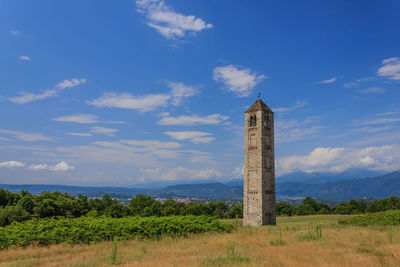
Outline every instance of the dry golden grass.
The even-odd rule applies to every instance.
[[[394,266],[400,266],[400,227],[392,227],[392,243],[388,237],[388,230],[384,228],[370,227],[341,226],[336,223],[338,216],[326,215],[324,216],[311,216],[278,218],[278,226],[273,227],[267,226],[254,228],[240,227],[237,232],[229,234],[207,234],[197,235],[184,239],[176,239],[168,238],[158,241],[142,240],[120,241],[118,245],[116,264],[120,266],[229,266],[233,265],[260,266]],[[92,245],[79,245],[75,246],[65,245],[57,245],[49,247],[35,247],[12,249],[0,252],[0,266],[109,266],[113,242],[103,242]],[[315,240],[300,240],[299,236],[305,236],[309,233],[314,234],[316,224],[322,224],[322,238]]]

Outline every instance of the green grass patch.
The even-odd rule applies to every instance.
[[[38,219],[17,223],[4,227],[0,227],[0,249],[11,247],[34,245],[46,245],[66,243],[67,244],[88,244],[106,240],[114,240],[115,237],[121,240],[126,240],[136,238],[141,238],[158,239],[165,236],[176,237],[186,237],[190,234],[209,232],[231,232],[233,229],[233,225],[228,223],[224,223],[212,217],[196,216],[173,216],[169,217],[148,217],[144,218],[138,217],[114,218],[90,218],[86,217],[76,218],[50,218]]]
[[[241,263],[249,263],[250,259],[247,257],[242,256],[236,253],[235,252],[235,243],[227,241],[227,248],[226,257],[219,256],[216,258],[212,258],[208,257],[204,259],[201,261],[201,265],[210,266],[216,266],[228,264]]]
[[[377,226],[394,225],[400,225],[400,210],[392,210],[388,211],[380,212],[366,214],[364,215],[358,215],[346,218],[342,218],[337,221],[341,224],[356,225],[364,226],[373,225]]]
[[[312,223],[335,223],[339,220],[337,219],[343,217],[343,215],[334,215],[330,214],[332,215],[318,215],[298,216],[278,216],[277,219],[277,226],[296,225],[302,225]]]

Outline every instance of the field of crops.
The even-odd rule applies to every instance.
[[[61,235],[56,243],[62,244],[15,247],[0,250],[0,266],[7,266],[109,266],[115,264],[119,266],[305,266],[400,266],[400,225],[383,225],[359,225],[358,220],[367,220],[371,215],[367,214],[362,216],[322,215],[283,217],[277,217],[277,226],[243,227],[238,220],[228,220],[218,221],[204,217],[181,217],[159,218],[136,218],[111,220],[107,219],[81,220],[82,225],[78,227],[67,220],[49,221],[46,235]],[[16,237],[28,236],[32,233],[46,231],[45,225],[37,228],[37,222],[30,222],[29,227],[26,223],[5,227],[15,231]],[[121,237],[129,229],[136,229],[139,224],[148,224],[150,228],[144,227],[140,234],[132,234],[133,239],[114,239],[115,235]],[[89,244],[78,244],[72,239],[65,243],[63,239],[67,236],[83,237],[92,235],[91,232],[101,237],[98,241],[91,237],[84,242]],[[391,211],[375,215],[381,218],[396,218]],[[70,230],[74,235],[54,230],[59,229],[62,224],[64,231]],[[105,229],[120,229],[104,235]],[[124,225],[137,225],[133,228]]]
[[[112,218],[91,218],[87,217],[75,218],[48,218],[32,220],[13,224],[5,227],[0,227],[0,248],[5,249],[3,248],[33,245],[70,244],[87,244],[114,239],[125,240],[136,238],[158,239],[162,237],[186,237],[190,234],[209,232],[230,232],[233,228],[232,224],[225,223],[215,218],[202,216],[172,216],[170,217],[148,217],[144,218],[140,217]]]

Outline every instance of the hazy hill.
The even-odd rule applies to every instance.
[[[365,197],[372,198],[385,198],[392,194],[400,195],[400,171],[389,173],[382,176],[367,178],[347,180],[343,180],[322,184],[310,184],[290,182],[279,184],[276,187],[277,191],[277,195],[284,196],[296,197],[310,196],[314,198],[319,198],[333,200],[342,200],[357,199]]]
[[[326,176],[314,174],[310,174],[309,180],[300,179],[296,179],[300,174],[292,174],[293,181],[276,183],[277,199],[294,199],[309,196],[319,199],[332,200],[342,200],[357,199],[365,197],[370,198],[385,198],[392,194],[400,195],[400,171],[390,173],[375,177],[354,179],[348,178],[350,174],[345,174]],[[170,186],[162,188],[134,188],[112,187],[93,187],[50,185],[0,185],[0,187],[15,192],[23,189],[38,194],[43,191],[57,191],[66,192],[74,195],[81,194],[91,196],[100,196],[106,193],[117,195],[133,196],[141,193],[157,197],[173,197],[219,199],[241,199],[243,196],[243,181],[235,179],[227,183],[211,183],[183,184]],[[371,174],[369,171],[365,174]],[[342,180],[336,180],[342,178]]]

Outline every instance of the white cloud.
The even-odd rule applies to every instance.
[[[337,79],[338,78],[334,77],[333,78],[325,80],[320,81],[318,82],[313,83],[315,84],[327,84],[334,83]]]
[[[77,136],[85,137],[89,137],[93,135],[90,133],[81,133],[71,132],[69,133],[68,134],[68,135]]]
[[[58,83],[56,86],[59,90],[63,90],[67,88],[72,88],[81,84],[85,84],[86,83],[86,79],[84,78],[79,79],[73,78],[75,79],[67,80],[63,80],[63,81]]]
[[[73,115],[63,116],[56,118],[55,118],[51,120],[63,122],[68,122],[84,124],[104,123],[109,124],[125,124],[125,122],[123,121],[114,121],[100,120],[97,115],[89,114],[75,114]]]
[[[167,87],[171,88],[171,93],[172,99],[171,101],[173,106],[179,106],[184,98],[190,97],[198,94],[200,91],[198,87],[185,85],[181,82],[169,82]]]
[[[19,59],[25,61],[29,61],[32,59],[30,57],[26,56],[20,56]]]
[[[378,70],[377,72],[378,76],[386,78],[393,80],[400,80],[400,58],[394,58],[389,58],[382,61],[382,65]]]
[[[28,167],[29,170],[48,170],[56,172],[73,170],[76,167],[70,165],[64,161],[62,161],[55,165],[41,164],[33,164]]]
[[[377,119],[373,119],[367,120],[363,122],[357,123],[355,124],[362,125],[372,125],[383,124],[399,122],[400,120],[400,118],[381,118]]]
[[[0,162],[0,167],[14,168],[19,167],[24,167],[25,165],[25,163],[17,161],[6,161],[4,162]]]
[[[322,147],[314,149],[310,154],[303,156],[289,156],[278,159],[276,163],[278,175],[281,175],[298,171],[309,172],[342,172],[351,168],[360,168],[372,170],[393,171],[398,170],[400,165],[400,145],[396,144],[391,145],[377,146],[362,148],[324,148]]]
[[[0,129],[0,133],[2,133],[12,135],[17,139],[29,142],[42,141],[50,141],[53,139],[50,137],[48,137],[38,133],[28,133],[19,131],[1,130]]]
[[[279,112],[283,113],[286,112],[290,112],[294,110],[298,109],[307,105],[308,103],[304,101],[297,101],[295,105],[291,107],[287,107],[275,108],[272,110],[275,112]]]
[[[223,67],[216,67],[213,72],[213,76],[214,80],[218,82],[222,82],[227,90],[232,92],[238,97],[246,97],[250,95],[253,88],[259,83],[263,80],[267,78],[267,77],[263,75],[259,75],[252,73],[250,69],[240,69],[233,65],[228,65]]]
[[[145,112],[154,110],[160,107],[165,107],[169,105],[179,106],[183,101],[183,99],[196,95],[200,92],[198,86],[185,85],[181,82],[168,82],[167,85],[171,90],[169,94],[152,94],[139,96],[135,96],[131,94],[127,93],[107,93],[103,94],[100,98],[95,99],[91,101],[87,101],[87,104],[96,106],[97,107],[110,107],[139,110],[141,112]]]
[[[359,83],[365,82],[376,81],[377,79],[377,77],[363,77],[365,78],[356,79],[355,81],[346,83],[345,82],[344,87],[348,88],[355,87],[359,86],[361,84]]]
[[[15,36],[18,36],[20,33],[20,31],[18,30],[10,30],[10,33]]]
[[[8,98],[11,102],[19,104],[23,104],[38,100],[47,99],[45,98],[53,97],[57,96],[60,92],[66,88],[71,88],[86,83],[86,79],[82,78],[84,79],[77,79],[65,80],[57,84],[54,89],[45,90],[44,92],[40,94],[36,94],[24,92],[19,92],[19,96]]]
[[[212,157],[209,155],[197,155],[195,156],[194,156],[190,158],[189,158],[188,162],[193,163],[212,163]]]
[[[244,177],[244,167],[242,164],[240,167],[236,167],[232,173],[232,174],[234,178],[239,178],[237,177],[241,178]]]
[[[76,114],[74,115],[64,116],[52,119],[52,120],[56,121],[65,122],[70,122],[84,124],[90,124],[99,123],[98,117],[96,115],[90,114]]]
[[[112,136],[117,132],[120,130],[117,129],[101,127],[91,127],[91,132],[95,134],[102,134]]]
[[[166,116],[162,118],[158,122],[159,125],[183,125],[188,126],[197,125],[214,124],[218,124],[225,121],[225,120],[229,119],[229,117],[218,114],[212,114],[212,115],[201,117],[197,115],[186,115],[175,117]]]
[[[142,96],[134,96],[128,93],[117,94],[115,93],[107,93],[99,98],[92,101],[88,101],[87,103],[94,106],[99,107],[111,107],[118,108],[131,109],[138,110],[142,112],[151,111],[157,108],[167,106],[168,101],[171,97],[170,95],[162,94],[154,94]]]
[[[211,137],[211,134],[206,132],[196,131],[186,131],[172,132],[168,131],[163,133],[177,140],[189,140],[193,143],[197,144],[202,143],[209,143],[215,139],[214,137]]]
[[[185,36],[186,32],[195,33],[213,27],[213,25],[208,23],[208,24],[200,18],[197,18],[193,15],[184,15],[173,11],[171,7],[167,6],[164,1],[160,0],[137,0],[136,4],[138,8],[138,12],[146,14],[147,20],[147,25],[157,30],[163,36],[168,39],[176,39]]]
[[[23,104],[38,100],[41,100],[49,97],[53,97],[58,95],[58,92],[55,90],[47,90],[40,94],[36,94],[24,92],[19,92],[20,96],[14,97],[9,98],[10,101],[14,103],[21,104]]]
[[[386,91],[380,87],[370,87],[372,88],[368,88],[356,91],[359,93],[366,94],[382,94]]]
[[[395,115],[400,114],[400,112],[398,111],[393,111],[389,112],[386,112],[373,114],[376,116],[384,116]]]

